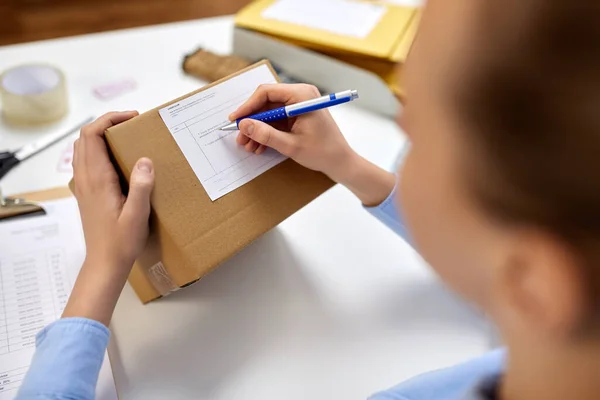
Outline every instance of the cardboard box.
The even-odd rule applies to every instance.
[[[309,170],[289,159],[267,171],[250,182],[213,202],[208,196],[159,114],[158,110],[222,82],[228,77],[166,104],[160,106],[126,122],[110,128],[106,133],[106,139],[115,161],[124,179],[128,180],[137,160],[144,156],[153,160],[155,167],[155,187],[151,199],[152,210],[150,223],[151,232],[148,244],[142,255],[136,262],[129,278],[130,283],[143,303],[151,301],[195,282],[260,236],[277,225],[332,186],[333,182],[323,174]]]

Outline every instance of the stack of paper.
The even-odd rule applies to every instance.
[[[40,330],[60,317],[85,256],[85,249],[77,205],[74,197],[43,203],[48,215],[0,222],[0,242],[2,246],[0,253],[0,400],[9,400],[15,397],[29,366],[35,351],[35,336]],[[97,391],[97,399],[102,400],[117,399],[110,363],[105,355]]]

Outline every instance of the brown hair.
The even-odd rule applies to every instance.
[[[473,70],[463,72],[462,85],[453,91],[457,96],[454,102],[463,121],[469,128],[468,144],[476,147],[474,153],[476,168],[471,168],[470,186],[475,197],[491,214],[508,223],[536,225],[548,229],[571,245],[582,259],[583,270],[594,284],[591,290],[597,300],[600,294],[600,2],[596,0],[526,0],[484,1],[480,4],[483,14],[472,56],[476,59]]]

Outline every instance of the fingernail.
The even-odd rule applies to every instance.
[[[254,129],[254,123],[249,121],[245,123],[246,126],[243,132],[246,136],[251,137],[253,133]]]
[[[148,174],[152,172],[152,164],[150,160],[146,159],[141,159],[137,164],[137,168],[140,172]]]
[[[229,121],[233,121],[234,120],[233,116],[235,115],[233,113],[228,116]]]

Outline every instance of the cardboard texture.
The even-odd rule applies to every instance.
[[[144,156],[152,159],[155,167],[155,186],[151,199],[152,210],[150,223],[151,231],[148,245],[140,258],[136,261],[129,280],[141,301],[146,303],[195,282],[260,236],[277,225],[331,187],[334,183],[323,174],[309,170],[289,159],[273,168],[236,190],[213,202],[209,198],[160,116],[158,110],[222,82],[261,64],[268,64],[274,74],[273,69],[267,61],[262,61],[199,90],[160,106],[126,122],[108,129],[105,136],[110,150],[123,178],[128,181],[137,159]]]

